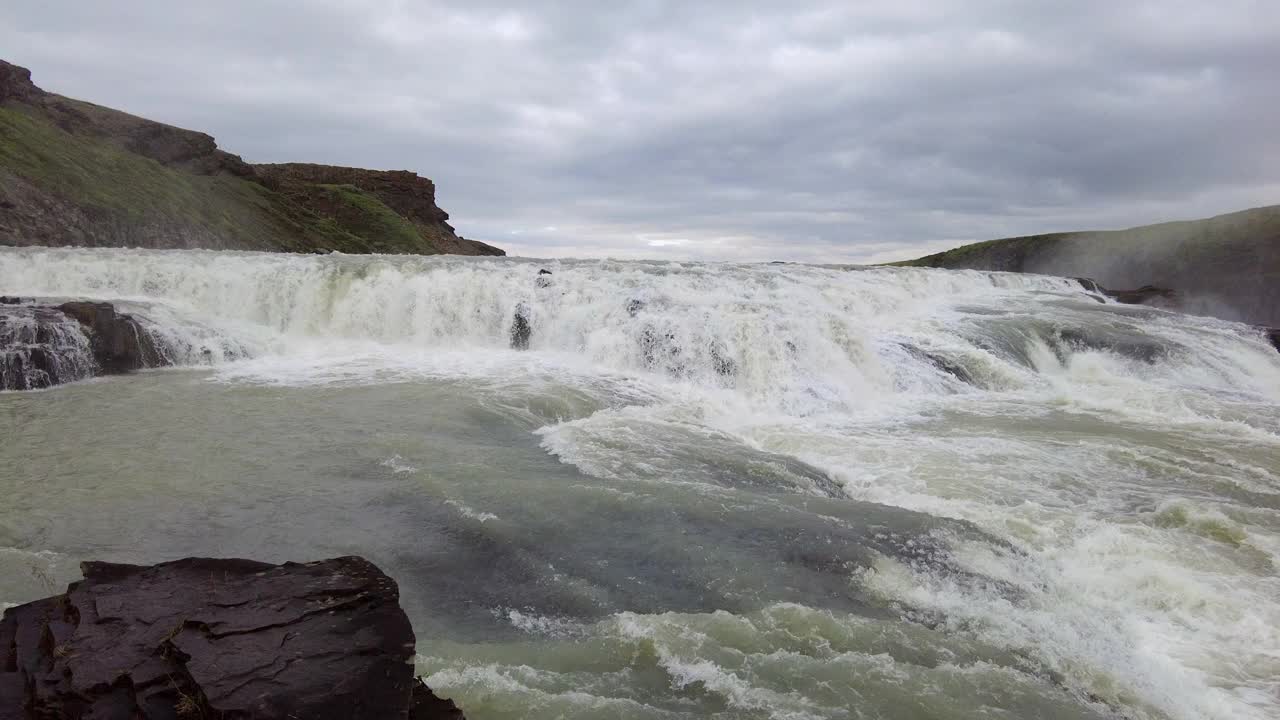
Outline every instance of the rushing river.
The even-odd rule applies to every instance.
[[[457,700],[471,718],[1136,718],[1261,720],[1280,714],[1280,354],[1246,326],[1101,301],[1072,281],[1047,277],[910,269],[443,258],[27,248],[0,250],[0,290],[9,295],[106,299],[142,318],[178,367],[0,396],[0,606],[46,596],[77,577],[81,559],[149,563],[191,555],[244,556],[279,562],[360,553],[395,576],[419,637],[418,669],[434,689]]]

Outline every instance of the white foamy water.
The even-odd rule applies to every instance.
[[[200,390],[240,412],[241,397],[379,398],[361,418],[397,440],[368,461],[401,484],[398,497],[424,494],[449,512],[455,535],[497,548],[534,535],[555,549],[518,571],[574,595],[537,605],[523,584],[490,601],[506,636],[476,644],[462,637],[422,652],[422,670],[477,717],[914,717],[932,712],[961,717],[1273,718],[1280,708],[1280,354],[1245,325],[1102,302],[1070,279],[915,269],[436,258],[0,248],[0,287],[9,295],[109,299],[144,318],[178,364],[212,368]],[[394,430],[410,417],[493,438],[494,449],[446,464]],[[680,559],[667,549],[677,515],[698,538]],[[339,432],[312,409],[293,420],[313,435]],[[382,397],[381,388],[417,388],[412,411]],[[868,524],[869,502],[912,511]],[[686,562],[681,582],[661,587],[664,562]],[[539,481],[477,482],[495,467]],[[502,448],[526,445],[542,457],[498,458]],[[555,482],[548,455],[578,477]],[[908,543],[881,546],[875,538],[914,534]],[[276,461],[266,454],[254,467],[269,478]]]

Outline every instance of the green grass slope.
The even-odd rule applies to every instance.
[[[412,225],[376,198],[351,187],[317,186],[313,193],[333,215],[319,214],[296,200],[253,181],[227,174],[200,175],[169,167],[147,157],[126,150],[110,140],[68,132],[35,113],[0,106],[0,196],[45,194],[44,202],[28,203],[24,226],[38,230],[46,225],[57,237],[41,232],[5,238],[0,227],[0,242],[15,244],[135,245],[147,247],[208,247],[261,250],[432,253]],[[41,217],[41,210],[84,217],[85,222],[61,229],[57,217]],[[68,231],[77,242],[65,242]]]
[[[1261,207],[1200,220],[1170,222],[1121,230],[1045,234],[986,241],[896,264],[909,266],[1027,272],[1094,279],[1110,289],[1130,289],[1149,284],[1183,292],[1187,311],[1259,324],[1280,326],[1280,205]]]
[[[44,91],[32,84],[28,70],[0,60],[0,245],[52,245],[235,249],[317,252],[503,255],[502,250],[457,236],[445,212],[435,205],[435,184],[409,171],[382,171],[314,165],[253,166],[219,149],[212,137]]]

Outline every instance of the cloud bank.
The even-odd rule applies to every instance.
[[[254,162],[305,161],[416,171],[437,181],[440,202],[462,234],[529,256],[869,262],[910,257],[976,239],[1059,230],[1117,227],[1280,202],[1280,81],[1280,4],[1265,0],[1081,2],[894,0],[890,2],[567,2],[519,5],[482,2],[319,1],[306,3],[237,0],[214,3],[23,3],[0,16],[0,55],[31,68],[41,87],[215,135],[221,146]]]

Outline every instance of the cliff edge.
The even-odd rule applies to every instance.
[[[307,164],[252,165],[218,147],[213,137],[44,91],[32,82],[29,70],[0,60],[0,245],[93,246],[232,249],[307,252],[504,255],[501,249],[456,235],[446,212],[436,205],[434,183],[409,171],[381,171]]]

